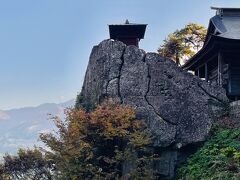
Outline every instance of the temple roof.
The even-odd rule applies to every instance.
[[[214,26],[208,28],[214,28],[213,30],[211,29],[212,32],[208,32],[225,38],[234,39],[240,39],[240,9],[234,8],[236,9],[226,9],[228,10],[227,13],[221,9],[223,12],[219,14],[218,12],[216,16],[215,16],[210,19],[210,25],[208,26]],[[229,13],[233,11],[235,13]]]
[[[209,51],[208,47],[215,48],[211,46],[221,43],[224,43],[224,41],[234,41],[235,44],[238,39],[240,44],[240,8],[222,8],[212,7],[212,9],[216,10],[216,15],[210,19],[208,29],[207,35],[205,40],[204,45],[201,50],[184,64],[183,67],[188,69],[195,61],[200,59],[203,55],[204,54]]]
[[[115,24],[109,25],[109,29],[110,37],[111,39],[115,39],[121,37],[135,37],[141,39],[145,38],[144,37],[145,32],[147,24],[141,24],[129,23],[129,22],[127,19],[126,22],[123,24]]]
[[[219,16],[227,15],[231,15],[229,16],[233,15],[236,16],[236,15],[240,16],[240,8],[236,8],[224,7],[211,7],[211,9],[216,10],[216,15],[221,15]]]

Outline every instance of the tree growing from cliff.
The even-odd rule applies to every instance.
[[[158,52],[158,53],[164,57],[169,58],[173,60],[178,64],[180,64],[180,61],[185,61],[194,55],[203,45],[207,31],[205,27],[201,25],[192,23],[190,23],[183,28],[172,33],[168,35],[169,36],[165,39],[163,44],[159,47]]]
[[[80,109],[74,109],[66,111],[67,116],[65,121],[61,121],[56,117],[53,118],[58,129],[57,134],[43,134],[39,137],[51,150],[46,152],[46,157],[54,161],[54,164],[57,170],[56,177],[62,179],[110,179],[121,178],[123,175],[123,167],[126,163],[130,164],[132,168],[127,168],[125,175],[131,177],[138,179],[146,178],[150,179],[153,178],[153,173],[150,166],[152,155],[146,149],[151,143],[151,138],[150,134],[147,130],[143,121],[137,120],[133,109],[127,106],[119,105],[110,101],[108,102],[96,107],[94,111],[90,112]]]
[[[87,111],[93,111],[96,107],[96,105],[90,102],[83,97],[82,93],[79,93],[76,98],[75,107],[77,109],[83,109]]]

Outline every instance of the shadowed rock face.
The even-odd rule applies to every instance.
[[[110,97],[116,101],[125,104],[130,105],[135,108],[138,119],[144,119],[154,135],[154,146],[165,148],[171,147],[171,151],[163,152],[163,161],[158,164],[164,163],[165,165],[158,168],[161,174],[167,177],[173,176],[174,172],[175,161],[177,161],[176,149],[187,145],[204,141],[208,134],[215,117],[219,115],[228,101],[223,88],[216,86],[212,86],[178,67],[174,62],[155,53],[148,53],[134,46],[128,46],[118,41],[106,40],[93,48],[89,62],[82,91],[83,100],[93,103],[101,103],[106,97]],[[171,154],[172,151],[174,155],[175,159]]]

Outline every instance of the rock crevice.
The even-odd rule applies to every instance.
[[[151,78],[150,68],[148,64],[147,65],[147,77],[148,79],[147,90],[144,96],[145,100],[147,103],[153,110],[159,118],[160,119],[172,125],[177,125],[177,124],[162,118],[161,116],[150,102],[147,97],[150,90]],[[144,62],[146,62],[145,60]]]
[[[201,83],[198,83],[198,85],[203,91],[205,93],[213,99],[215,99],[215,100],[220,102],[221,103],[226,103],[226,101],[224,101],[216,96],[213,95],[205,89],[203,88],[205,87],[202,87]]]
[[[120,99],[120,103],[123,103],[123,99],[121,95],[120,86],[120,81],[122,72],[122,68],[124,64],[124,56],[126,48],[124,48],[121,58],[122,62],[120,65],[119,69],[118,84],[118,95]]]
[[[203,142],[207,137],[215,117],[228,101],[223,88],[210,85],[206,82],[181,69],[171,60],[162,57],[155,53],[148,53],[134,46],[127,46],[120,41],[105,40],[98,45],[94,47],[91,54],[81,94],[85,100],[91,103],[98,103],[107,97],[111,97],[114,101],[132,106],[136,112],[137,118],[145,120],[154,137],[154,147],[169,149],[169,152],[164,153],[162,158],[166,164],[161,166],[162,161],[159,162],[159,173],[167,177],[173,177],[176,164],[169,154],[173,153],[176,161],[178,151],[172,147],[184,147],[193,144]],[[215,103],[208,103],[213,100]]]

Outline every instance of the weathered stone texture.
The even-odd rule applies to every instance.
[[[233,124],[231,125],[237,128],[240,128],[240,100],[237,101],[233,102],[230,103],[229,108],[229,116],[232,120],[232,122]]]
[[[230,116],[233,118],[240,119],[240,101],[239,100],[237,101],[231,102],[230,105]]]
[[[155,139],[154,144],[157,147],[167,147],[171,145],[171,147],[181,147],[192,143],[196,143],[204,141],[208,134],[214,119],[224,107],[228,100],[222,87],[212,86],[178,67],[174,62],[155,53],[148,53],[134,46],[127,46],[118,41],[106,40],[93,48],[90,58],[82,91],[83,98],[90,102],[95,103],[100,103],[105,97],[112,97],[115,101],[133,106],[135,108],[138,118],[144,119],[154,135]],[[164,162],[169,161],[169,164],[164,166],[171,169],[166,169],[163,165],[160,169],[163,175],[174,171],[174,166],[173,159],[168,153],[164,153],[168,155],[163,156]]]

